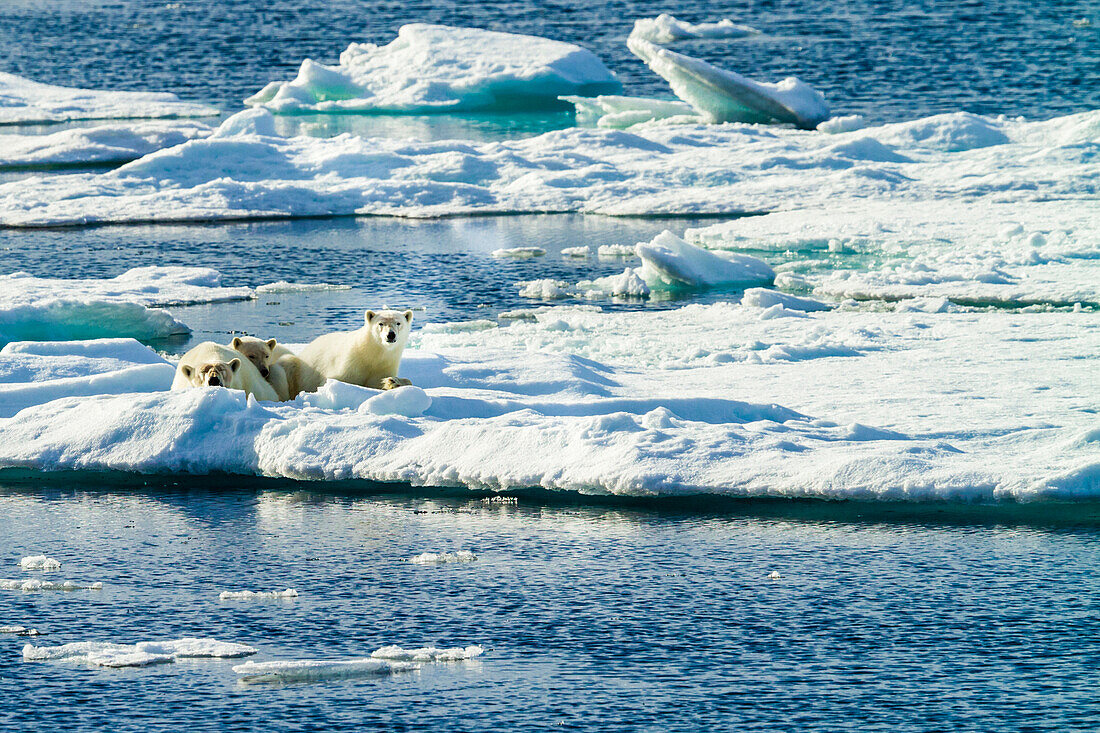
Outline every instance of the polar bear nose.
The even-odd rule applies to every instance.
[[[389,343],[393,343],[396,341],[397,335],[395,331],[391,330],[387,334],[387,340]]]
[[[213,375],[209,378],[208,385],[211,386],[220,386],[220,380],[217,375]]]
[[[261,375],[266,379],[269,375],[269,369],[266,367],[261,367],[260,370]]]

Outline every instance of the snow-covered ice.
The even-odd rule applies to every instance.
[[[110,91],[74,88],[45,84],[0,71],[0,124],[32,124],[75,120],[185,117],[202,117],[218,115],[218,110],[209,106],[180,100],[172,93]]]
[[[775,273],[765,261],[747,255],[723,252],[715,253],[693,245],[666,230],[651,241],[636,244],[635,252],[643,261],[637,275],[652,288],[660,286],[671,288],[699,288],[723,285],[747,285],[766,284],[773,281]]]
[[[601,95],[594,97],[563,96],[562,100],[574,104],[575,118],[578,125],[617,129],[622,129],[649,122],[679,123],[686,124],[700,121],[700,117],[693,106],[683,101],[613,95]]]
[[[222,591],[219,595],[219,600],[264,600],[298,598],[299,593],[294,589],[287,588],[281,591]]]
[[[812,129],[829,117],[829,109],[821,93],[795,77],[788,77],[777,83],[758,82],[742,75],[716,67],[702,60],[663,48],[639,36],[632,36],[627,40],[630,50],[669,83],[677,97],[688,103],[710,122],[789,123],[801,128]]]
[[[386,140],[343,135],[332,138],[284,138],[248,132],[193,141],[154,153],[110,172],[37,177],[0,185],[0,226],[77,225],[91,222],[170,221],[353,214],[388,214],[419,217],[478,213],[583,212],[619,215],[725,213],[856,208],[871,200],[901,208],[928,202],[950,210],[954,203],[1042,203],[1052,211],[1081,210],[1095,200],[1099,163],[1093,153],[1100,110],[1040,122],[947,115],[835,134],[739,124],[634,127],[630,131],[574,128],[526,138],[495,142]],[[998,134],[1008,141],[993,145]]]
[[[681,21],[668,14],[661,14],[657,17],[636,20],[630,35],[662,46],[684,40],[699,39],[735,39],[760,34],[758,30],[749,26],[738,24],[729,19],[723,19],[719,21],[695,24]]]
[[[9,634],[21,636],[37,636],[43,634],[38,629],[26,627],[21,625],[0,625],[0,634]]]
[[[247,684],[323,681],[394,674],[418,669],[419,665],[408,662],[393,662],[371,658],[359,658],[342,660],[291,660],[285,661],[247,662],[233,667],[233,671],[239,675],[239,681]]]
[[[434,662],[463,661],[475,658],[483,654],[485,650],[482,646],[474,645],[465,647],[439,648],[435,646],[406,649],[399,646],[392,645],[380,648],[372,653],[372,658],[393,661],[422,662]]]
[[[546,254],[546,250],[540,247],[515,247],[511,248],[502,248],[492,251],[491,256],[498,258],[527,259],[544,256]]]
[[[63,581],[49,581],[38,578],[29,578],[27,579],[0,579],[0,589],[31,592],[38,591],[69,591],[92,590],[101,590],[103,586],[102,582],[87,583],[69,580]]]
[[[36,570],[47,571],[55,571],[61,569],[61,563],[57,560],[44,555],[35,555],[33,556],[26,556],[21,559],[19,564],[22,569],[30,571]]]
[[[455,552],[425,552],[415,556],[410,559],[410,563],[427,565],[438,564],[472,562],[478,559],[476,554],[470,551],[464,550],[460,550]],[[379,655],[376,651],[375,656]]]
[[[43,135],[15,134],[0,134],[0,169],[9,168],[60,167],[82,165],[120,164],[134,160],[154,151],[181,144],[189,140],[207,136],[213,131],[210,126],[194,122],[143,122],[130,124],[113,124],[74,128]]]
[[[108,667],[134,667],[175,662],[179,658],[238,658],[254,654],[258,651],[249,645],[201,638],[183,638],[178,640],[141,642],[131,645],[103,642],[76,642],[50,647],[25,644],[22,652],[24,661],[50,661]]]
[[[263,106],[276,112],[448,112],[478,110],[503,110],[555,103],[559,95],[615,93],[622,87],[600,60],[589,51],[572,44],[532,36],[427,24],[402,25],[394,42],[383,46],[354,42],[340,54],[339,66],[328,66],[304,59],[296,78],[289,82],[272,82],[244,102],[248,105]]]
[[[279,281],[261,285],[255,288],[256,294],[302,293],[336,291],[351,290],[351,285],[320,283],[293,283],[285,281]]]

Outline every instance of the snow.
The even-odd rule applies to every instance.
[[[203,117],[217,115],[219,110],[205,105],[182,101],[172,93],[132,92],[93,90],[50,85],[33,81],[13,74],[0,72],[0,124],[25,124],[96,119],[155,118],[176,117]]]
[[[385,46],[354,42],[340,55],[339,66],[328,66],[304,59],[296,78],[289,82],[272,82],[244,102],[248,106],[262,106],[281,113],[309,111],[330,112],[448,112],[478,110],[504,110],[556,102],[558,95],[616,93],[621,85],[594,54],[575,45],[532,36],[418,23],[401,26],[396,40]]]
[[[326,681],[393,674],[418,669],[419,665],[406,662],[392,662],[370,658],[341,660],[300,660],[257,662],[248,662],[233,667],[233,671],[239,675],[239,682],[247,684]]]
[[[444,552],[440,553],[432,552],[427,552],[416,555],[410,559],[410,563],[425,565],[472,562],[478,559],[475,553],[469,551],[461,550],[456,552]],[[374,656],[379,656],[379,652],[375,652]],[[394,649],[397,647],[387,647],[387,649]]]
[[[681,40],[700,39],[736,39],[759,34],[758,30],[749,26],[735,24],[732,20],[724,19],[717,22],[694,24],[681,21],[668,14],[661,14],[655,18],[636,20],[630,35],[660,45],[667,45]]]
[[[375,659],[382,659],[390,661],[429,662],[464,661],[481,656],[485,651],[483,647],[475,645],[465,647],[439,648],[434,646],[409,649],[405,649],[399,646],[385,646],[373,652],[371,656]]]
[[[242,300],[254,297],[250,288],[220,287],[220,272],[206,268],[192,267],[137,267],[111,279],[70,279],[37,277],[23,271],[0,276],[0,345],[17,340],[56,340],[130,337],[146,340],[191,333],[189,328],[158,307],[162,306]]]
[[[145,123],[103,125],[68,129],[44,135],[0,134],[0,171],[6,168],[63,167],[68,166],[118,164],[131,161],[155,151],[209,135],[212,130],[209,126],[193,122],[149,122]]]
[[[815,209],[856,209],[870,201],[898,207],[938,202],[943,211],[956,204],[1014,204],[1040,202],[1058,214],[1080,210],[1095,200],[1098,161],[1090,152],[1100,124],[1100,110],[1040,122],[950,115],[835,134],[821,134],[780,127],[737,124],[636,126],[629,131],[574,128],[521,139],[493,142],[386,140],[343,135],[332,138],[286,138],[249,134],[196,140],[154,153],[110,172],[36,177],[0,185],[0,226],[76,225],[95,222],[216,220],[268,216],[309,216],[339,214],[387,214],[418,217],[469,214],[575,211],[616,215],[770,212]],[[990,144],[1000,134],[1007,142]]]
[[[61,569],[61,563],[55,559],[49,557],[45,555],[37,555],[33,556],[25,556],[20,561],[20,567],[24,570],[28,570],[55,571]]]
[[[56,661],[65,663],[109,667],[136,667],[175,662],[179,658],[237,658],[257,653],[255,648],[242,644],[218,641],[214,639],[184,638],[170,641],[148,641],[130,645],[105,642],[75,642],[52,647],[25,645],[22,652],[24,661]]]
[[[84,583],[69,580],[65,581],[46,581],[36,578],[22,580],[0,579],[0,589],[24,591],[28,592],[53,590],[58,591],[101,590],[103,586],[102,582]]]
[[[628,40],[630,50],[669,83],[677,97],[688,103],[710,122],[789,123],[801,128],[812,129],[829,117],[829,110],[821,93],[795,77],[789,77],[777,83],[758,82],[736,73],[720,69],[704,61],[662,48],[641,37],[632,35]]]
[[[248,590],[244,591],[222,591],[219,595],[219,600],[258,600],[281,599],[297,598],[299,594],[295,589],[289,588],[281,591],[261,591],[257,592]]]

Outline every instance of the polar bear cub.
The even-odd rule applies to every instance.
[[[184,354],[178,365],[171,389],[178,390],[196,387],[217,386],[241,390],[261,401],[277,401],[279,396],[251,362],[243,358],[237,350],[208,341],[199,344]]]
[[[284,353],[295,359],[289,350],[279,345],[276,339],[262,340],[257,337],[234,337],[229,347],[240,353],[254,365],[261,375],[271,386],[275,391],[280,401],[288,401],[294,397],[290,393],[287,371],[287,365],[280,363],[280,356]]]
[[[376,311],[367,310],[364,326],[358,330],[332,333],[320,336],[305,347],[298,355],[304,366],[300,384],[302,391],[314,392],[328,379],[336,379],[343,382],[378,389],[392,389],[396,387],[411,384],[410,380],[397,378],[401,357],[409,336],[413,314],[410,309],[403,312],[388,310]]]

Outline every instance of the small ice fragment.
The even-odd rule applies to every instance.
[[[424,565],[463,562],[472,562],[478,560],[477,555],[470,551],[461,550],[456,552],[448,552],[438,553],[426,552],[415,556],[410,559],[411,563]]]
[[[635,247],[626,245],[616,244],[602,245],[598,247],[598,257],[603,259],[622,258],[631,258],[636,256]]]
[[[664,45],[687,39],[735,39],[759,34],[760,30],[744,25],[737,24],[726,18],[716,22],[694,24],[678,20],[674,16],[662,13],[655,18],[637,19],[630,35],[636,38],[641,38],[657,44]]]
[[[19,625],[6,625],[4,626],[0,626],[0,634],[10,634],[24,636],[34,636],[41,635],[42,632],[33,628],[29,628]]]
[[[258,294],[297,293],[332,291],[342,291],[351,289],[350,285],[323,283],[293,283],[284,280],[260,285],[255,289]]]
[[[20,567],[24,570],[31,570],[54,571],[60,569],[61,563],[55,559],[42,555],[37,555],[23,557],[20,562]]]
[[[766,577],[770,580],[778,580],[782,578],[781,574],[777,571],[772,570]]]
[[[297,598],[299,594],[295,589],[289,588],[281,591],[273,591],[269,592],[263,591],[257,592],[248,590],[244,591],[224,591],[219,594],[220,600],[247,600],[276,599]]]
[[[176,640],[157,642],[148,641],[130,645],[107,642],[76,642],[50,647],[38,647],[27,643],[22,650],[24,661],[54,661],[110,667],[144,666],[172,662],[179,658],[230,658],[246,656],[256,653],[256,649],[247,645],[220,641],[213,639],[184,638]]]
[[[484,648],[478,645],[450,648],[425,647],[412,649],[404,649],[399,646],[392,645],[383,647],[373,652],[371,656],[375,659],[383,659],[392,661],[425,662],[461,661],[474,658],[484,653]]]
[[[344,660],[300,660],[257,662],[248,662],[232,667],[233,671],[239,675],[239,682],[248,684],[331,680],[390,674],[418,669],[419,665],[412,663],[388,661],[370,658],[360,658]]]
[[[580,246],[576,247],[563,248],[560,254],[564,257],[579,258],[587,258],[590,254],[590,246]]]
[[[529,259],[542,256],[546,254],[546,250],[539,247],[516,247],[514,248],[503,248],[495,250],[490,255],[497,258]]]
[[[571,285],[564,281],[553,279],[537,279],[539,280],[523,281],[517,283],[520,297],[545,300],[566,298],[571,297],[574,293]]]
[[[36,578],[22,580],[0,579],[0,589],[7,590],[36,591],[52,590],[65,591],[90,590],[101,590],[103,586],[102,581],[88,584],[71,581],[46,581]]]

